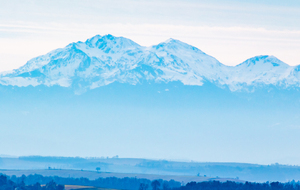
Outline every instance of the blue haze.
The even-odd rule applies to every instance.
[[[277,162],[287,164],[299,164],[297,160],[300,156],[295,147],[299,142],[300,122],[299,113],[300,95],[298,89],[279,89],[268,85],[252,93],[240,92],[232,92],[226,88],[222,89],[207,82],[202,87],[196,86],[186,86],[178,82],[169,83],[133,85],[115,83],[89,91],[81,95],[74,95],[73,89],[69,88],[40,86],[36,87],[21,87],[1,86],[0,110],[1,130],[0,138],[4,143],[0,148],[2,154],[15,155],[90,156],[112,156],[145,158],[180,159],[200,161],[241,162],[269,164]]]

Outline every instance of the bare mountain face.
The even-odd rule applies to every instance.
[[[272,56],[259,56],[249,59],[235,67],[225,66],[217,60],[194,47],[174,39],[170,39],[165,42],[149,47],[144,47],[126,38],[109,35],[101,36],[97,35],[83,42],[72,43],[64,48],[57,49],[47,54],[32,59],[23,66],[9,73],[0,75],[0,84],[4,85],[23,86],[33,86],[44,85],[49,86],[58,85],[64,87],[75,87],[81,92],[107,85],[114,82],[125,83],[133,85],[140,84],[144,82],[151,83],[166,83],[175,81],[179,81],[185,85],[196,85],[201,86],[207,81],[215,84],[219,86],[227,86],[232,91],[242,90],[251,87],[266,85],[274,85],[284,88],[295,87],[299,87],[300,81],[299,66],[290,66]]]

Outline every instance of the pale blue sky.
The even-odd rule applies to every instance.
[[[156,44],[169,38],[175,38],[195,46],[213,56],[226,65],[236,65],[253,56],[265,54],[273,55],[291,65],[300,65],[300,0],[266,0],[262,1],[250,0],[187,0],[147,0],[112,0],[108,1],[100,0],[66,0],[62,1],[54,0],[13,0],[7,1],[1,0],[0,13],[0,71],[13,69],[25,64],[29,59],[46,53],[54,49],[65,46],[69,43],[75,41],[82,41],[97,34],[104,35],[109,33],[114,35],[127,37],[142,45],[148,46]]]

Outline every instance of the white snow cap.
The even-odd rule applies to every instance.
[[[273,56],[264,55],[251,58],[240,64],[234,67],[226,66],[222,64],[214,58],[206,54],[197,48],[175,39],[170,39],[157,45],[149,47],[143,47],[129,39],[122,37],[116,37],[109,34],[103,36],[97,35],[83,42],[72,43],[64,48],[54,50],[45,55],[34,58],[30,60],[23,66],[11,72],[3,73],[0,76],[0,85],[28,86],[47,85],[47,86],[58,85],[65,87],[69,87],[75,85],[86,90],[100,87],[114,82],[127,83],[134,85],[144,81],[159,82],[164,82],[179,81],[186,85],[202,85],[207,81],[221,85],[227,86],[233,91],[245,88],[248,86],[254,86],[263,84],[268,85],[278,85],[282,87],[294,86],[299,87],[300,81],[300,66],[290,66]]]

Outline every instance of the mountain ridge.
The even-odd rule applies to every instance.
[[[65,47],[54,50],[45,55],[39,56],[30,60],[23,66],[10,72],[0,74],[0,84],[4,85],[21,86],[25,87],[30,85],[34,86],[43,85],[49,86],[58,85],[64,87],[70,87],[74,86],[82,92],[109,84],[114,82],[127,83],[134,85],[145,81],[158,83],[162,82],[166,83],[174,81],[179,81],[186,85],[194,85],[201,86],[207,81],[214,83],[219,86],[227,86],[232,91],[237,91],[261,85],[270,85],[279,86],[284,88],[293,87],[300,87],[300,77],[299,66],[290,66],[273,56],[264,55],[253,57],[236,66],[227,66],[219,62],[218,60],[195,47],[180,41],[171,38],[164,42],[148,47],[141,46],[129,39],[122,37],[116,37],[109,34],[104,36],[97,35],[82,42],[71,43]]]

